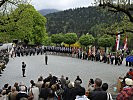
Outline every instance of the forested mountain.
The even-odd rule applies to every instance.
[[[50,34],[61,33],[61,32],[63,33],[74,32],[78,34],[80,37],[80,35],[85,33],[85,34],[90,32],[90,30],[93,26],[103,23],[107,23],[107,25],[110,25],[116,22],[121,20],[120,14],[116,14],[111,12],[109,12],[98,7],[88,7],[86,8],[85,7],[81,8],[71,9],[63,11],[50,14],[49,14],[45,16],[47,19],[47,32]]]
[[[44,16],[51,13],[59,12],[59,10],[53,9],[43,9],[38,11]]]

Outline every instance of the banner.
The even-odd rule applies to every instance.
[[[120,39],[120,35],[116,34],[116,50],[119,50],[119,45]]]
[[[127,36],[125,36],[124,43],[124,50],[127,50]]]

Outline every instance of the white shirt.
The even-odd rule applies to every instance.
[[[39,98],[39,88],[34,86],[32,89],[33,96],[34,96],[33,100],[38,100]],[[30,91],[28,92],[31,92],[31,88]]]
[[[74,100],[90,100],[84,95],[82,96],[76,96],[76,99]]]

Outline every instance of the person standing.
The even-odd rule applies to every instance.
[[[111,64],[113,64],[115,57],[112,53],[110,58],[111,60]]]
[[[26,92],[26,87],[25,86],[21,86],[20,89],[20,90],[16,96],[16,100],[28,100],[28,96],[29,97]],[[30,100],[30,99],[29,98],[29,100]]]
[[[47,63],[48,61],[48,57],[46,52],[45,57],[45,64],[48,65]]]
[[[118,95],[117,94],[116,100],[133,100],[133,80],[128,78],[126,78],[125,81],[125,87],[123,87],[123,88]]]
[[[22,71],[23,77],[26,77],[25,74],[26,65],[23,61],[22,64]]]
[[[98,78],[96,78],[94,82],[94,90],[90,92],[90,94],[88,96],[89,99],[92,100],[107,100],[107,92],[102,90],[101,86],[102,84],[102,80]]]
[[[18,93],[18,90],[17,92],[16,87],[12,87],[12,91],[8,94],[8,99],[11,100],[17,100],[16,97]]]
[[[39,100],[39,88],[35,86],[35,84],[33,80],[29,81],[31,82],[31,87],[29,89],[29,93],[28,93],[30,98],[32,98],[29,100]]]
[[[115,59],[115,65],[119,64],[118,63],[118,58],[116,54]]]
[[[107,100],[113,100],[112,97],[111,93],[110,93],[106,91],[108,90],[108,84],[107,83],[103,83],[102,86],[102,90],[107,92],[107,94]]]
[[[79,81],[81,85],[82,81],[80,77],[78,75],[75,81],[75,82],[78,81]]]

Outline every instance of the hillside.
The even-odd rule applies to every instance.
[[[44,16],[51,13],[59,12],[59,10],[53,9],[43,9],[38,11]]]
[[[104,10],[104,12],[102,9],[95,7],[88,7],[86,8],[85,7],[81,8],[71,9],[67,10],[58,12],[46,15],[45,17],[47,18],[47,32],[50,34],[61,33],[61,32],[63,33],[74,32],[78,34],[79,35],[81,35],[85,33],[89,33],[90,29],[95,25],[103,23],[111,24],[117,21],[118,21],[118,18],[120,21],[118,14],[115,14]]]

